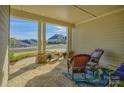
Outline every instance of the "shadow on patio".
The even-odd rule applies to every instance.
[[[27,71],[29,71],[35,69],[41,65],[34,63],[33,63],[29,65],[19,69],[19,70],[11,74],[10,75],[9,80],[10,80],[16,77],[17,76],[18,76],[26,72]]]
[[[75,87],[78,85],[75,85],[75,83],[65,77],[62,73],[63,72],[67,70],[66,65],[66,61],[64,60],[65,61],[61,61],[54,69],[49,72],[48,73],[37,76],[29,80],[25,86],[28,87]]]
[[[76,86],[75,83],[70,80],[63,75],[62,72],[66,71],[67,70],[66,61],[66,60],[57,61],[56,63],[52,63],[51,65],[51,63],[43,64],[44,65],[40,64],[36,64],[35,61],[35,57],[31,57],[33,58],[29,58],[22,60],[21,60],[14,65],[11,65],[10,68],[11,68],[10,71],[10,76],[8,86],[13,87],[25,87],[23,86],[30,87],[60,87],[58,86],[63,87],[71,87]]]

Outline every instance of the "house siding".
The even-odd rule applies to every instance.
[[[9,27],[9,6],[2,6],[1,4],[0,9],[0,86],[6,86],[7,85],[8,77],[8,41]]]
[[[103,49],[105,52],[100,61],[100,63],[104,64],[104,66],[107,66],[112,68],[113,69],[117,67],[115,66],[121,65],[119,64],[124,63],[124,10],[121,11],[107,16],[106,16],[84,23],[77,25],[75,31],[73,31],[73,51],[75,51],[77,53],[86,53],[90,54],[94,49],[99,48]]]

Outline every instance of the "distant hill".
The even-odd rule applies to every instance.
[[[19,47],[32,47],[37,46],[37,40],[33,39],[29,39],[21,40],[13,38],[10,38],[10,48]],[[66,36],[59,34],[55,34],[54,36],[50,37],[47,41],[48,44],[65,44],[66,42]]]
[[[66,36],[59,34],[55,34],[54,36],[50,37],[47,41],[48,44],[62,44],[60,43],[65,44],[66,42]]]
[[[13,38],[11,38],[10,41],[10,47],[32,47],[37,45],[37,40],[33,39],[30,39],[20,40]]]
[[[28,39],[30,40],[20,40],[23,42],[28,44],[35,45],[37,44],[37,40],[33,39]]]

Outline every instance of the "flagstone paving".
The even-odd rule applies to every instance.
[[[8,86],[11,87],[76,87],[77,85],[73,82],[67,78],[62,74],[62,72],[67,71],[66,60],[64,60],[64,59],[55,63],[39,64],[37,64],[35,63],[36,57],[30,57],[32,58],[27,58],[19,61],[14,64],[9,66],[9,77]]]

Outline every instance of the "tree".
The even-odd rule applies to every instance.
[[[11,40],[11,45],[14,46],[16,45],[16,39],[14,38],[12,39]]]

